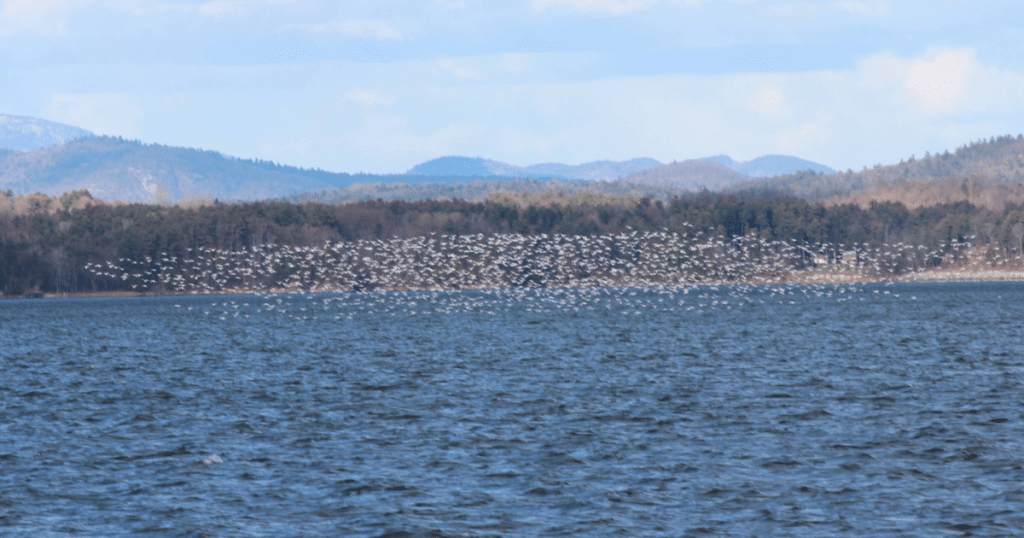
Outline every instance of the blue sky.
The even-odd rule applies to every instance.
[[[787,1],[757,0],[386,0],[329,2],[312,0],[0,0],[0,113],[28,115],[149,142],[217,150],[229,155],[346,172],[397,172],[442,155],[481,156],[520,165],[650,157],[666,162],[726,153],[739,161],[774,153],[794,155],[846,170],[949,149],[978,138],[1024,132],[1024,20],[1017,3],[979,0],[889,1],[885,0]]]

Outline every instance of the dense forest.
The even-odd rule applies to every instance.
[[[692,192],[690,188],[670,183],[645,183],[630,181],[582,181],[554,179],[489,177],[463,177],[458,181],[441,182],[445,176],[427,176],[439,182],[431,183],[409,184],[402,176],[395,176],[395,182],[360,183],[338,189],[323,189],[278,197],[276,200],[292,202],[310,202],[333,204],[380,200],[392,201],[399,200],[411,201],[441,199],[483,200],[497,193],[544,193],[552,191],[574,196],[598,193],[613,196],[629,196],[646,197],[666,201]]]
[[[1020,253],[1024,239],[1024,207],[1010,203],[998,211],[964,202],[911,209],[897,203],[873,203],[866,208],[853,204],[827,206],[784,195],[699,193],[666,201],[637,197],[499,194],[478,203],[460,200],[404,201],[370,201],[339,205],[275,202],[236,204],[217,203],[192,207],[133,204],[109,204],[92,198],[85,190],[58,196],[0,194],[0,290],[7,296],[47,292],[85,292],[127,289],[131,282],[99,277],[86,264],[165,258],[187,259],[204,248],[231,252],[266,244],[306,247],[371,239],[414,238],[438,234],[448,236],[487,236],[496,234],[584,236],[604,236],[632,231],[678,233],[700,230],[728,239],[742,237],[813,243],[829,243],[838,247],[906,243],[948,253],[954,242],[988,245],[991,252],[1007,256]]]

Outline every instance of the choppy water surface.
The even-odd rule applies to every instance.
[[[473,292],[270,297],[254,296],[0,302],[0,534],[15,536],[103,535],[196,536],[821,536],[1024,535],[1024,283],[883,286],[566,291],[495,293]]]

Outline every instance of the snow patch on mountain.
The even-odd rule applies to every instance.
[[[62,144],[81,138],[90,138],[95,136],[92,132],[76,127],[57,123],[35,118],[4,114],[0,114],[0,148],[22,151],[31,151]]]

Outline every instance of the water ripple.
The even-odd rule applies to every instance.
[[[794,303],[757,300],[782,289],[743,290],[744,308],[667,309],[666,290],[555,290],[513,294],[489,293],[304,295],[281,299],[293,311],[329,308],[330,315],[290,317],[260,308],[264,297],[143,298],[130,300],[4,301],[0,369],[0,535],[52,535],[453,537],[458,536],[817,536],[1022,535],[1024,407],[1019,396],[1024,380],[1024,284],[991,284],[878,286],[849,291],[865,301],[842,302],[795,288]],[[735,288],[691,290],[707,303],[737,300]],[[213,303],[245,315],[219,317],[202,313]]]

